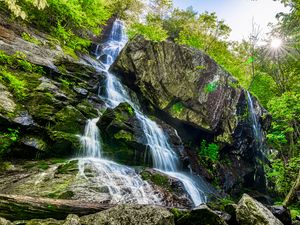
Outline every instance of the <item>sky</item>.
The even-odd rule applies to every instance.
[[[258,24],[261,30],[261,36],[268,32],[268,23],[271,22],[275,23],[276,19],[275,17],[277,13],[282,12],[287,12],[290,10],[283,6],[279,1],[267,0],[174,0],[174,6],[180,8],[185,9],[190,6],[193,6],[194,10],[200,13],[205,11],[212,12],[216,12],[219,19],[224,19],[226,24],[230,26],[232,30],[230,37],[231,40],[241,41],[243,38],[247,40],[252,29],[252,17],[257,25]]]

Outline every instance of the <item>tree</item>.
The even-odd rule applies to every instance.
[[[4,3],[13,14],[17,17],[22,17],[20,18],[25,19],[27,16],[26,12],[22,10],[21,6],[18,4],[16,0],[0,0],[1,1],[5,2]],[[40,10],[44,9],[47,5],[47,0],[32,0],[30,1],[29,1],[33,6]]]

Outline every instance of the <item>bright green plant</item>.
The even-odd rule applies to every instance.
[[[128,34],[130,38],[131,38],[137,35],[142,35],[148,40],[150,40],[160,42],[166,40],[168,36],[167,31],[166,31],[158,24],[146,24],[136,23],[132,25],[128,31]]]
[[[41,41],[40,41],[33,36],[25,32],[22,33],[22,38],[27,41],[35,44],[38,45],[42,44]]]
[[[280,159],[276,159],[271,161],[271,168],[267,167],[266,170],[267,177],[270,183],[273,183],[273,187],[271,187],[272,189],[282,197],[286,196],[291,188],[291,184],[296,180],[298,174],[300,162],[300,157],[295,157],[290,159],[287,163]]]
[[[12,144],[18,140],[19,133],[18,129],[8,128],[7,131],[3,132],[0,132],[0,157],[1,157],[6,154],[9,149],[9,148]]]
[[[184,105],[180,102],[178,102],[172,106],[171,111],[176,114],[177,114],[181,113],[184,109]]]
[[[27,96],[26,92],[27,90],[26,86],[26,82],[19,79],[13,74],[12,73],[5,70],[0,70],[0,80],[2,80],[6,83],[8,84],[9,88],[13,91],[17,98],[22,99],[26,97]]]
[[[210,160],[214,161],[218,160],[219,156],[219,146],[217,144],[213,143],[207,144],[207,141],[205,140],[204,139],[201,143],[201,145],[199,155],[203,157],[209,158]]]

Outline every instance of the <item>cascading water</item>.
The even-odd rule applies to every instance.
[[[142,113],[137,105],[132,102],[128,93],[116,76],[108,71],[110,67],[120,52],[127,42],[127,38],[121,21],[116,20],[113,25],[111,34],[106,42],[102,46],[102,51],[97,56],[103,65],[100,67],[106,76],[105,89],[105,94],[99,97],[105,100],[107,106],[113,108],[123,102],[129,103],[135,109],[136,116],[140,122],[142,128],[147,142],[146,144],[149,148],[151,153],[155,168],[168,175],[176,178],[182,182],[187,192],[193,201],[194,205],[198,205],[206,201],[206,196],[202,191],[198,180],[198,183],[188,175],[178,172],[179,164],[179,159],[177,155],[171,147],[166,136],[161,128],[153,121],[152,121]]]
[[[83,154],[87,157],[78,159],[79,171],[79,177],[84,179],[84,183],[85,187],[88,182],[90,187],[93,187],[90,192],[86,187],[83,195],[86,199],[95,200],[99,198],[99,201],[104,200],[98,197],[100,196],[95,196],[93,189],[100,190],[104,190],[101,192],[108,192],[110,203],[127,203],[150,204],[160,204],[161,201],[159,196],[155,193],[151,186],[140,177],[132,168],[118,164],[112,161],[101,158],[101,150],[100,132],[96,124],[99,118],[95,118],[87,121],[84,135],[80,137],[81,144],[83,149]]]
[[[257,119],[255,112],[253,101],[250,93],[247,90],[247,98],[248,108],[252,125],[252,129],[255,140],[256,149],[262,153],[263,153],[264,136],[262,132],[261,126]]]

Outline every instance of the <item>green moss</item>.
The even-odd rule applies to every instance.
[[[40,161],[37,166],[39,169],[46,170],[50,167],[49,166],[46,162],[42,161]]]
[[[22,34],[22,38],[27,41],[33,43],[37,45],[41,45],[42,43],[42,42],[33,36],[28,33],[24,32]]]
[[[165,176],[160,174],[156,173],[153,174],[148,171],[142,171],[140,174],[142,178],[142,179],[150,181],[156,185],[167,189],[170,191],[173,191],[172,188],[169,183],[168,177]]]
[[[185,210],[181,210],[176,208],[172,208],[170,211],[174,216],[175,221],[179,221],[183,219],[191,217],[190,216],[190,212]]]
[[[80,134],[82,131],[86,119],[82,114],[82,113],[75,108],[71,106],[67,106],[55,114],[54,118],[55,124],[51,129],[57,131],[59,131],[74,134]]]
[[[78,171],[78,162],[77,160],[73,160],[71,161],[70,161],[64,164],[59,166],[57,169],[57,174],[66,174],[70,173],[73,174],[73,173]]]
[[[295,220],[297,216],[300,216],[300,207],[295,205],[293,205],[289,207],[291,214],[292,219]]]
[[[114,134],[114,138],[118,139],[122,139],[128,141],[133,141],[134,139],[134,135],[132,133],[122,130],[121,129],[118,133]]]
[[[94,107],[89,101],[85,99],[86,100],[84,100],[76,106],[76,110],[77,108],[82,114],[88,118],[96,118],[98,115],[98,111]]]
[[[15,97],[16,97],[19,99],[24,99],[27,95],[27,93],[26,82],[22,80],[15,76],[17,74],[14,74],[6,70],[0,70],[0,80],[1,80],[7,84],[8,84],[9,90],[10,88],[13,92]]]

